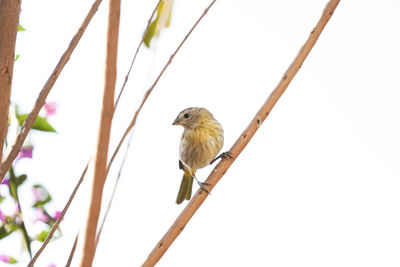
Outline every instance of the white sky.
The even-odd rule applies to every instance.
[[[372,1],[341,1],[313,50],[296,77],[258,132],[161,260],[158,266],[400,266],[400,135],[399,50],[400,2],[394,0]],[[219,0],[213,7],[178,54],[146,103],[136,125],[129,155],[95,260],[95,266],[139,266],[164,234],[187,203],[177,206],[175,200],[182,174],[178,167],[178,147],[182,129],[171,125],[177,114],[186,107],[201,106],[208,108],[225,128],[225,151],[230,148],[276,85],[321,15],[327,1],[257,1]],[[43,183],[54,196],[53,209],[61,209],[67,200],[95,146],[103,86],[106,23],[108,0],[102,4],[48,98],[60,105],[57,116],[50,119],[59,134],[32,133],[31,142],[35,145],[34,159],[21,161],[16,171],[28,173],[29,184],[22,188],[21,196],[27,211],[32,202],[30,184]],[[12,98],[26,113],[30,110],[37,96],[92,4],[90,0],[41,0],[22,2],[21,24],[28,30],[18,34],[16,53],[21,55],[15,66]],[[171,27],[164,31],[151,49],[142,48],[115,118],[111,144],[112,151],[132,117],[143,95],[184,36],[210,1],[189,1],[175,0]],[[157,1],[122,1],[119,60],[117,90],[119,90],[148,18]],[[45,266],[53,261],[58,266],[65,264],[75,236],[84,218],[88,187],[85,183],[62,224],[63,238],[51,243],[39,259],[37,266]],[[19,266],[25,266],[28,258],[26,253],[20,255],[20,239],[10,238],[0,243],[0,253],[9,254],[22,261]],[[105,188],[107,201],[118,170],[122,153],[115,164]],[[213,167],[198,171],[198,178],[204,180]],[[28,228],[32,235],[41,229],[40,224]],[[41,244],[35,242],[34,251]]]

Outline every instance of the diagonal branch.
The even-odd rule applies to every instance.
[[[106,170],[110,136],[114,107],[114,96],[116,79],[117,61],[118,41],[120,18],[120,0],[110,0],[109,9],[107,41],[105,80],[102,109],[98,138],[96,155],[95,159],[94,174],[91,191],[91,197],[88,215],[86,221],[83,239],[83,254],[80,263],[81,267],[91,266],[95,255],[95,243],[96,233],[101,205],[103,190],[107,174]]]
[[[313,47],[325,26],[331,17],[340,0],[330,0],[326,6],[320,19],[315,27],[311,32],[309,37],[290,66],[289,67],[276,87],[251,121],[249,125],[239,137],[232,147],[230,151],[233,157],[237,158],[242,151],[249,142],[268,115],[286,89],[293,78],[301,67],[304,61]],[[173,242],[182,231],[191,218],[208,196],[202,189],[199,189],[168,231],[156,245],[142,266],[143,267],[154,266],[160,259]],[[227,171],[233,162],[233,160],[227,158],[222,160],[214,169],[205,182],[211,185],[207,190],[211,190]]]
[[[68,62],[71,55],[81,38],[87,27],[92,18],[96,12],[102,0],[96,0],[93,4],[91,8],[77,32],[71,41],[68,47],[62,56],[40,93],[31,112],[29,114],[27,118],[21,128],[16,138],[16,140],[6,158],[0,165],[0,184],[9,169],[12,163],[18,154],[26,138],[28,133],[32,126],[40,110],[44,104],[49,93],[67,62]],[[5,1],[0,1],[1,3]]]
[[[46,239],[42,245],[36,253],[33,258],[27,266],[29,267],[33,267],[35,262],[49,242],[53,236],[56,230],[63,219],[71,203],[81,184],[88,169],[89,164],[87,164],[80,178],[71,195],[60,215],[53,226]]]
[[[125,87],[129,77],[131,71],[137,56],[140,48],[142,45],[143,44],[146,32],[148,31],[152,20],[162,0],[159,0],[151,15],[149,19],[145,30],[142,36],[142,38],[136,49],[136,51],[132,60],[128,71],[123,84],[120,91],[115,103],[114,108],[114,112],[118,104]]]
[[[8,118],[13,71],[15,52],[15,46],[20,12],[21,0],[16,1],[4,0],[0,2],[0,78],[0,153],[0,161],[1,163],[3,149],[8,127]]]
[[[70,266],[72,262],[73,257],[76,250],[79,234],[80,233],[78,233],[75,238],[75,240],[69,256],[68,259],[67,263],[66,263],[65,267],[70,267]]]

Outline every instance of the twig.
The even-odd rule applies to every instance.
[[[132,131],[129,139],[128,144],[126,148],[125,154],[120,167],[117,178],[114,185],[113,191],[111,196],[106,210],[101,223],[98,231],[96,237],[96,250],[103,228],[104,225],[109,212],[115,195],[119,180],[121,176],[122,171],[126,160],[133,135],[133,133]]]
[[[60,215],[53,226],[46,239],[43,243],[42,245],[36,253],[33,258],[28,265],[28,267],[33,267],[35,262],[49,242],[53,236],[56,230],[63,219],[68,209],[84,178],[88,169],[89,164],[87,164],[80,178],[71,195]]]
[[[139,44],[138,45],[130,66],[127,74],[126,74],[124,82],[122,86],[119,94],[116,100],[114,107],[114,112],[119,102],[121,96],[123,92],[127,82],[134,63],[135,61],[141,46],[143,43],[146,32],[148,31],[152,20],[156,12],[156,11],[160,4],[162,0],[159,0],[151,15],[149,19],[145,30],[142,36],[142,38]]]
[[[78,240],[79,234],[77,234],[72,248],[70,254],[70,255],[66,264],[65,267],[69,267],[71,265],[74,254],[77,246],[77,242]]]
[[[106,63],[105,80],[102,109],[97,146],[95,161],[93,183],[92,181],[91,197],[88,215],[83,233],[83,254],[80,263],[81,267],[91,266],[94,258],[96,233],[101,205],[102,195],[107,173],[106,172],[108,150],[114,106],[114,96],[116,79],[118,40],[120,16],[120,0],[110,0],[108,23],[107,44]]]
[[[169,65],[170,65],[173,59],[185,42],[193,31],[197,26],[199,23],[216,1],[217,0],[213,0],[209,6],[205,9],[203,13],[192,27],[174,52],[170,57],[168,61],[160,73],[151,87],[147,90],[139,107],[136,111],[129,125],[123,135],[112,156],[108,164],[107,169],[107,173],[108,173],[113,162],[120,148],[126,137],[135,124],[138,116],[144,104],[156,85]]]
[[[8,126],[8,119],[10,99],[15,53],[15,46],[20,12],[21,0],[16,1],[0,1],[0,78],[0,153],[0,162],[1,162],[4,143],[7,134]]]
[[[239,137],[230,150],[230,154],[236,159],[245,147],[263,122],[267,117],[272,109],[286,89],[291,81],[302,65],[307,56],[316,42],[320,34],[332,15],[340,0],[331,0],[326,6],[320,19],[296,57],[274,90],[252,120],[249,125]],[[180,233],[181,233],[188,222],[204,201],[208,195],[200,188],[161,240],[156,245],[142,266],[146,267],[153,266],[157,263]],[[208,190],[210,191],[222,177],[234,161],[232,159],[226,158],[221,160],[208,177],[206,183],[210,184]]]
[[[92,18],[96,12],[102,0],[96,0],[93,4],[89,12],[85,18],[82,24],[75,35],[50,76],[40,93],[31,112],[29,114],[27,118],[21,128],[16,138],[15,142],[12,146],[10,151],[5,159],[0,166],[0,184],[4,177],[11,165],[14,160],[18,154],[26,138],[28,133],[32,126],[49,93],[61,72],[68,61],[72,53],[80,40],[88,25]],[[0,1],[3,2],[8,2],[6,1]]]

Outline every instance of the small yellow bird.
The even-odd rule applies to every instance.
[[[224,140],[224,134],[223,129],[220,123],[214,119],[213,115],[206,108],[191,107],[182,111],[174,121],[172,125],[180,125],[185,128],[181,137],[180,146],[180,156],[179,167],[184,170],[184,174],[182,180],[176,201],[177,205],[181,203],[185,200],[190,200],[192,192],[193,177],[197,180],[195,176],[197,169],[200,169],[213,162],[216,156],[223,146]],[[198,181],[200,187],[208,192],[202,183]],[[225,154],[221,156],[226,156]]]

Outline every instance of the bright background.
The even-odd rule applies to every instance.
[[[268,118],[236,161],[161,260],[158,266],[400,266],[400,111],[399,52],[400,2],[395,0],[371,1],[353,1],[341,2],[310,55]],[[187,106],[207,107],[223,125],[225,132],[225,151],[230,148],[274,88],[318,20],[327,1],[301,1],[221,0],[216,3],[185,44],[163,76],[143,108],[136,125],[130,150],[113,205],[96,254],[95,266],[139,266],[168,229],[185,205],[176,205],[175,200],[182,174],[178,167],[178,147],[182,128],[170,125],[178,113]],[[47,99],[59,103],[58,115],[50,119],[59,134],[31,133],[30,140],[35,146],[33,160],[21,160],[17,170],[28,174],[29,183],[43,183],[54,196],[54,210],[64,206],[96,144],[98,124],[104,80],[105,42],[108,0],[100,8]],[[28,30],[18,34],[16,53],[21,55],[15,66],[12,99],[25,112],[29,112],[39,92],[78,28],[93,2],[88,0],[41,0],[22,2],[21,24]],[[126,128],[143,96],[182,39],[210,1],[189,1],[175,0],[171,25],[150,48],[142,48],[115,117],[110,148],[112,152]],[[149,1],[122,1],[117,92],[121,86],[134,52],[157,0]],[[50,262],[62,267],[66,262],[75,237],[83,222],[89,187],[87,179],[61,226],[64,237],[51,243],[39,259],[37,266],[47,266]],[[26,252],[20,256],[21,240],[11,239],[0,242],[0,252],[21,259],[21,266],[25,266],[28,259]],[[106,183],[104,198],[106,204],[122,159],[121,152]],[[27,183],[21,200],[28,211],[33,200]],[[208,167],[198,172],[198,177],[203,181],[213,168]],[[31,234],[41,227],[32,224],[28,229]],[[35,252],[41,246],[37,241],[33,246]]]

